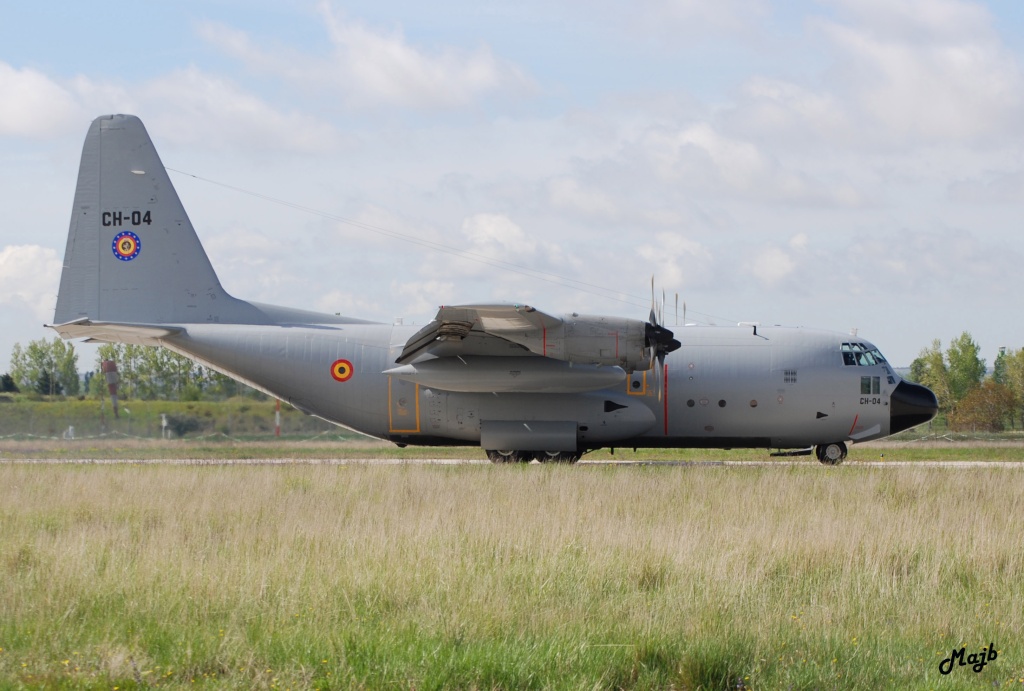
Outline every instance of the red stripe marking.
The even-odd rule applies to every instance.
[[[853,432],[857,425],[857,423],[859,419],[859,414],[857,414],[848,434],[848,436],[852,436]]]
[[[543,344],[542,353],[545,357],[547,354],[546,327],[542,325],[542,332]]]

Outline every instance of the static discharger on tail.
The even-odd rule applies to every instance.
[[[585,452],[602,447],[669,447],[815,449],[822,463],[841,463],[850,443],[880,438],[930,420],[938,403],[929,389],[900,379],[872,343],[840,334],[782,327],[681,327],[675,333],[659,323],[653,310],[648,320],[572,314],[556,316],[516,303],[445,306],[425,328],[385,324],[240,300],[224,291],[142,122],[135,116],[109,115],[93,121],[84,144],[53,328],[65,338],[164,346],[325,420],[398,444],[481,446],[493,461],[577,461]]]

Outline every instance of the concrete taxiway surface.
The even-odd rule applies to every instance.
[[[28,459],[3,459],[0,464],[99,465],[174,465],[197,466],[259,466],[346,465],[492,465],[487,459],[414,459],[366,458],[331,459],[281,458],[269,459]],[[588,461],[584,459],[575,465],[579,467],[770,467],[794,466],[821,467],[824,472],[831,468],[812,460],[783,459],[759,461],[709,460],[694,461],[638,460],[619,461],[605,460]],[[847,461],[836,468],[934,468],[967,469],[998,468],[1024,470],[1024,462],[1014,461]],[[541,465],[535,461],[531,465]]]

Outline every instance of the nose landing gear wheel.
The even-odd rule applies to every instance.
[[[847,448],[844,442],[838,442],[824,445],[820,445],[815,448],[815,452],[818,459],[822,464],[829,465],[839,465],[847,456]]]

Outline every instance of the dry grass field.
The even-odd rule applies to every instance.
[[[37,460],[76,461],[153,461],[198,462],[265,461],[274,463],[387,459],[394,461],[432,459],[462,459],[486,462],[486,456],[479,447],[397,447],[391,443],[349,433],[345,436],[333,434],[302,438],[276,438],[272,436],[238,439],[221,436],[180,439],[141,438],[118,435],[72,439],[25,437],[0,438],[0,461],[19,462]],[[893,438],[851,446],[847,466],[867,461],[1024,462],[1024,439],[1016,434],[1005,434],[990,439],[961,441],[906,439]],[[584,456],[584,461],[651,461],[696,462],[719,461],[802,462],[818,465],[812,456],[776,460],[764,449],[621,449],[601,449]]]
[[[517,689],[521,688],[838,689],[1023,687],[1024,673],[1024,473],[1015,469],[822,468],[816,464],[769,468],[353,465],[214,466],[1,464],[0,480],[0,688]],[[963,645],[972,654],[994,642],[999,657],[976,673],[968,665],[941,676],[938,663]]]

